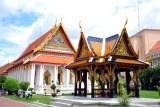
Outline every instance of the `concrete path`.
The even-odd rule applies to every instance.
[[[20,102],[9,99],[2,97],[0,97],[0,107],[32,107],[32,106],[25,104],[24,104]]]

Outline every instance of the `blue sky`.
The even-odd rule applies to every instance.
[[[85,35],[90,35],[99,37],[105,37],[121,32],[122,29],[126,20],[126,15],[128,18],[127,30],[130,36],[145,28],[160,29],[160,0],[111,0],[110,1],[104,0],[82,0],[78,1],[72,0],[16,0],[0,0],[0,66],[12,61],[18,57],[29,44],[49,30],[49,29],[53,27],[57,17],[58,25],[63,15],[62,23],[69,37],[76,48],[77,48],[79,36],[80,36],[79,21],[81,20],[82,27]],[[139,8],[140,28],[138,28],[138,12],[137,8],[138,6],[138,1],[139,1]]]

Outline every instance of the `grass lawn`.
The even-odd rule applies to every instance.
[[[20,101],[27,102],[32,102],[39,101],[39,103],[48,104],[50,104],[50,98],[53,96],[49,95],[44,96],[46,95],[42,95],[36,94],[38,95],[33,95],[31,100],[29,97],[28,101],[26,98],[20,98],[15,96],[17,95],[10,95],[9,96],[7,95],[3,97],[7,98]],[[74,96],[72,95],[57,95],[57,97],[60,96]]]
[[[157,91],[150,91],[144,90],[140,90],[139,93],[140,93],[140,97],[143,98],[147,98],[160,99],[159,92]]]
[[[48,104],[50,103],[50,97],[51,97],[53,96],[45,95],[47,96],[43,95],[33,95],[31,100],[29,97],[28,101],[26,98],[20,98],[15,96],[17,95],[8,95],[10,96],[5,95],[7,96],[3,96],[10,99],[17,100],[25,102],[34,102],[38,100],[39,100],[39,103]]]
[[[7,96],[3,96],[10,99],[22,101],[27,102],[34,102],[38,100],[40,103],[46,104],[50,104],[50,98],[53,96],[48,95],[44,96],[46,95],[34,95],[33,94],[32,99],[28,99],[28,100],[25,98],[19,98],[14,95],[11,95]],[[160,97],[158,91],[154,91],[140,90],[139,93],[140,93],[140,97],[143,98],[147,98],[160,99]],[[72,95],[59,95],[56,97],[61,96],[74,96]]]

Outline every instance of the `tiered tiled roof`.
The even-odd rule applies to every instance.
[[[155,45],[151,48],[147,54],[149,54],[160,50],[160,41],[157,41]]]
[[[5,71],[13,65],[12,63],[9,63],[1,67],[0,68],[0,75],[4,74],[4,72],[7,72]]]
[[[125,27],[124,28],[119,36],[119,34],[118,34],[105,38],[100,38],[89,36],[86,39],[84,36],[83,32],[81,32],[81,36],[80,38],[77,52],[75,56],[74,62],[71,63],[66,66],[66,68],[71,69],[69,68],[84,66],[82,65],[99,64],[97,65],[105,64],[114,63],[128,64],[142,66],[148,66],[149,64],[149,63],[138,60],[138,51],[136,55],[136,53],[133,48],[132,46]]]
[[[62,23],[60,23],[57,27],[55,24],[55,26],[43,35],[28,46],[20,56],[19,58],[10,64],[7,64],[1,67],[0,70],[0,74],[3,74],[7,69],[11,69],[13,67],[17,66],[21,64],[25,64],[31,62],[42,63],[55,64],[59,64],[64,65],[65,63],[67,64],[73,61],[73,58],[71,57],[62,57],[50,55],[51,56],[44,55],[40,55],[36,56],[34,55],[38,52],[45,53],[64,54],[62,55],[71,55],[73,56],[75,52],[76,52],[67,35],[63,27]],[[44,45],[53,37],[57,30],[59,30],[60,28],[61,30],[64,35],[64,37],[68,44],[72,50],[72,52],[67,51],[63,50],[57,50],[47,49],[43,49]],[[27,57],[29,58],[26,58]]]

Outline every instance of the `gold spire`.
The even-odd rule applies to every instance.
[[[60,24],[62,24],[63,15],[62,17],[61,15],[61,19]]]
[[[54,27],[58,26],[57,25],[57,16],[56,19]]]
[[[128,21],[128,17],[126,17],[126,22],[124,26],[124,29],[126,29],[126,25]]]
[[[149,64],[151,61],[152,55],[151,57],[150,55],[150,57],[147,61]]]
[[[79,27],[81,28],[81,32],[83,32],[81,25],[81,21],[79,21]]]

